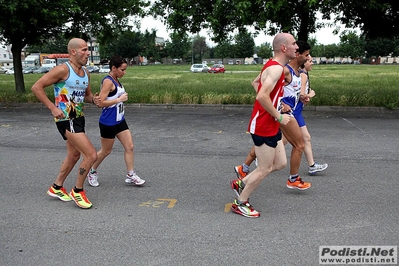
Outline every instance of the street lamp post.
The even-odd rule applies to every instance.
[[[91,64],[94,65],[93,58],[93,41],[91,36],[90,38],[90,45],[91,59]]]

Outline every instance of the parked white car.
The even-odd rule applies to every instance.
[[[12,68],[7,70],[6,70],[5,74],[9,75],[13,75],[14,73],[14,69]]]
[[[0,74],[5,74],[7,70],[6,68],[2,67],[0,67]]]
[[[190,69],[191,72],[208,72],[208,68],[209,69],[207,65],[203,64],[193,64]]]
[[[104,65],[103,67],[99,69],[99,73],[109,73],[110,71],[109,65]]]

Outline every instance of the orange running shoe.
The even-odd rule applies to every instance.
[[[62,187],[58,190],[52,186],[48,189],[47,193],[49,196],[60,199],[61,201],[68,202],[66,201],[71,201],[72,199],[65,189],[66,188]]]
[[[73,188],[70,193],[70,195],[74,202],[81,208],[87,209],[92,207],[92,204],[88,199],[84,190],[78,193],[75,192]]]
[[[241,165],[237,166],[234,167],[236,168],[234,168],[238,178],[241,179],[247,176],[248,174],[248,172],[244,172],[243,170],[243,166]]]
[[[294,189],[305,190],[311,187],[311,183],[310,182],[306,182],[302,181],[302,180],[299,175],[294,182],[291,182],[288,178],[287,184],[287,188]]]

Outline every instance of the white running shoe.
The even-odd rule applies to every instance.
[[[133,184],[137,186],[139,186],[143,185],[146,181],[142,179],[135,173],[131,176],[130,175],[126,175],[126,177],[125,182],[129,184]]]
[[[97,171],[92,173],[90,170],[87,176],[88,182],[91,186],[95,187],[99,186],[98,178],[98,174]]]
[[[323,171],[327,169],[328,165],[327,163],[321,164],[319,164],[315,162],[314,166],[313,167],[309,167],[308,169],[308,173],[311,175],[313,175],[317,173],[318,172],[319,172]]]

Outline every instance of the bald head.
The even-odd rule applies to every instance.
[[[71,53],[71,49],[76,50],[82,46],[82,44],[83,44],[87,43],[82,39],[78,38],[75,38],[71,39],[68,43],[68,53],[72,54]]]
[[[79,65],[83,66],[87,64],[88,58],[90,54],[89,49],[85,40],[78,38],[72,38],[68,43],[68,52],[70,57],[70,61],[75,65],[77,66]]]
[[[280,50],[281,46],[283,45],[287,46],[287,45],[292,38],[293,40],[293,36],[291,34],[287,33],[279,33],[274,37],[273,44],[273,50],[276,51]]]
[[[284,65],[285,64],[296,56],[296,49],[298,49],[295,38],[291,34],[287,33],[279,33],[274,37],[273,41],[273,45],[274,59]]]

